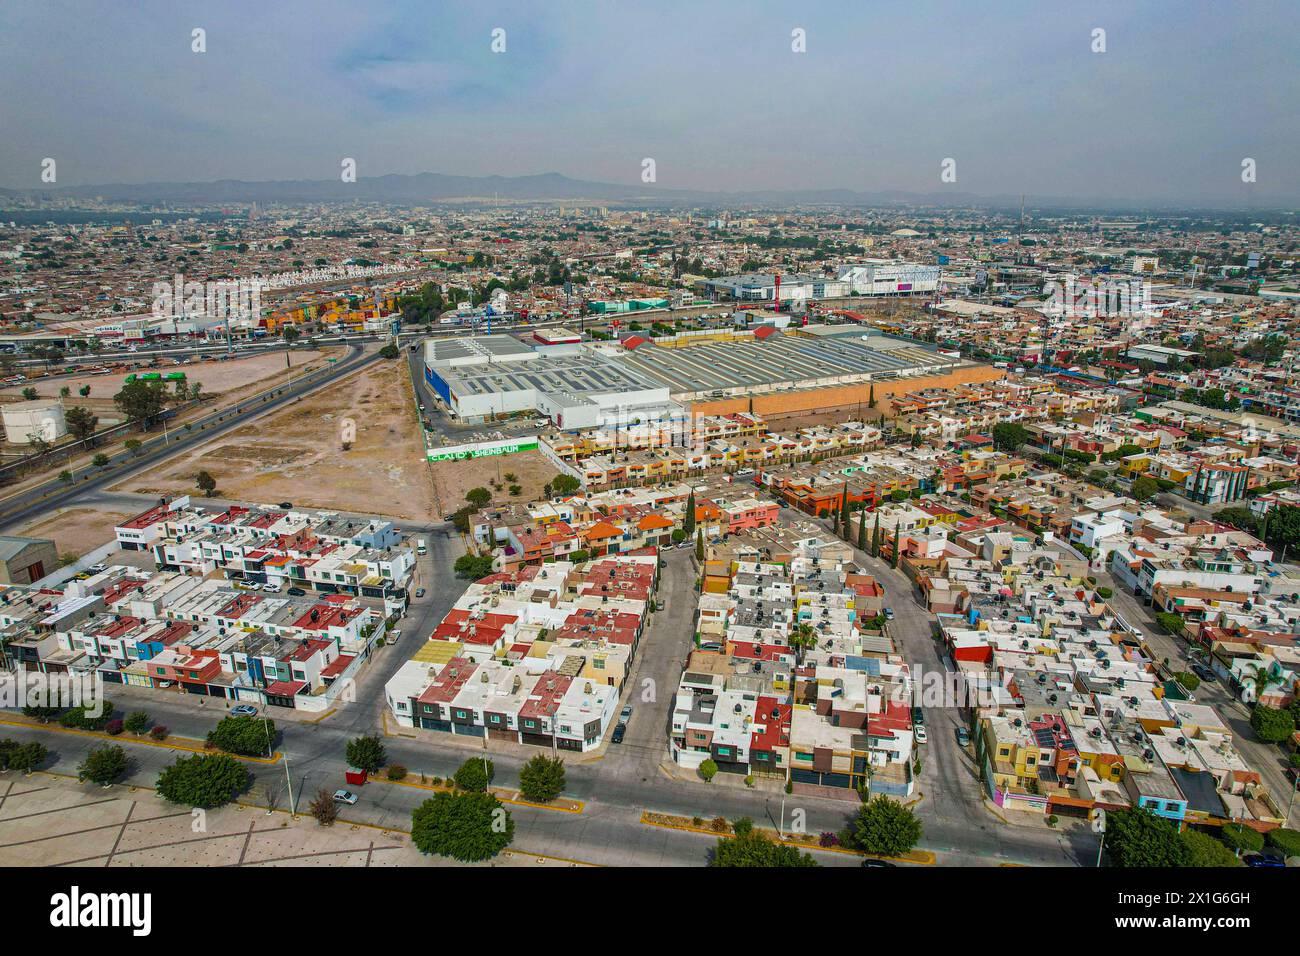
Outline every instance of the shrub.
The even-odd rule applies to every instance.
[[[1251,828],[1245,827],[1238,823],[1234,823],[1223,826],[1220,832],[1220,839],[1230,848],[1239,852],[1258,852],[1264,848],[1265,842],[1264,836]]]
[[[711,758],[706,758],[699,766],[697,772],[700,777],[706,782],[711,781],[716,774],[718,770],[716,763]]]
[[[726,832],[729,826],[727,820],[723,817],[720,816],[713,819],[710,825],[712,830],[719,832]]]
[[[823,831],[819,837],[819,846],[826,848],[838,846],[840,842],[839,838],[835,833],[828,831]]]
[[[168,728],[164,725],[156,725],[150,729],[149,736],[156,741],[163,741],[168,735]]]
[[[1271,831],[1266,835],[1266,841],[1268,845],[1280,851],[1286,857],[1300,856],[1300,830],[1288,828],[1279,828]]]
[[[338,807],[330,791],[324,787],[317,791],[315,796],[309,805],[309,810],[311,814],[321,826],[329,826],[338,818]]]
[[[494,775],[494,767],[493,762],[484,758],[474,757],[464,762],[454,775],[453,779],[456,786],[461,790],[473,792],[485,792],[488,788]]]
[[[407,768],[399,764],[390,764],[387,769],[387,779],[394,781],[399,781],[404,779],[408,774]]]
[[[119,719],[114,719],[107,722],[104,726],[104,731],[111,736],[116,736],[122,734],[124,730],[124,722]]]
[[[814,867],[818,865],[810,855],[792,846],[776,843],[760,832],[750,830],[743,834],[719,839],[709,865],[713,867],[760,867],[764,868],[787,867]]]
[[[1104,600],[1110,599],[1113,595],[1113,590],[1108,587],[1102,586],[1096,588],[1097,595]]]
[[[95,715],[88,712],[88,708],[84,705],[71,708],[63,713],[59,718],[60,725],[68,728],[101,731],[111,721],[114,708],[111,702],[105,700],[99,703],[99,713]]]
[[[754,826],[752,820],[747,817],[740,817],[732,823],[732,831],[735,835],[742,836],[753,831]]]
[[[1213,867],[1240,867],[1244,865],[1226,845],[1207,834],[1190,829],[1184,831],[1181,836],[1184,843],[1187,848],[1189,857],[1187,865],[1200,868]]]

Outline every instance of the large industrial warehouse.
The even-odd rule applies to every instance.
[[[884,396],[896,380],[909,380],[909,389],[923,386],[913,379],[948,375],[967,363],[923,345],[880,335],[857,325],[803,327],[782,332],[769,325],[722,339],[679,340],[658,345],[643,336],[627,336],[621,343],[535,345],[504,335],[431,340],[425,343],[425,376],[452,414],[467,422],[536,410],[564,430],[595,427],[617,412],[621,419],[660,420],[685,416],[685,405],[799,392],[816,408],[819,394],[880,386]]]

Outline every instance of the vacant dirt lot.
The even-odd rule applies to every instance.
[[[136,374],[155,371],[163,374],[184,370],[189,381],[202,383],[204,394],[217,395],[236,389],[249,390],[259,385],[265,387],[273,385],[276,377],[285,379],[288,374],[283,351],[220,362],[213,360],[176,366],[167,361],[155,368],[136,370]],[[56,397],[66,385],[75,397],[83,385],[91,385],[91,397],[111,397],[121,389],[127,372],[34,381],[0,391],[4,395],[20,395],[25,387],[36,387],[38,397]],[[328,357],[340,357],[345,353],[342,349],[292,351],[291,355],[293,375],[301,374],[302,370],[320,366]]]
[[[54,539],[59,555],[70,554],[79,556],[113,539],[115,526],[135,514],[82,507],[75,507],[61,510],[25,527],[17,533],[26,536]]]
[[[482,486],[493,492],[495,501],[501,503],[509,501],[525,502],[540,498],[545,485],[559,474],[546,457],[539,451],[526,451],[504,456],[432,463],[432,467],[440,504],[446,513],[464,506],[466,493],[472,488]],[[520,495],[510,495],[510,487],[516,484],[520,486]],[[509,474],[514,474],[515,480],[507,478]],[[493,487],[499,482],[500,488]]]
[[[204,469],[216,478],[219,495],[256,502],[292,501],[299,506],[378,514],[417,520],[434,520],[434,507],[421,438],[404,364],[391,362],[352,376],[294,404],[168,462],[150,474],[127,480],[118,489],[156,494],[193,493],[196,473]],[[348,452],[341,447],[341,426],[347,417],[355,422],[356,438]]]

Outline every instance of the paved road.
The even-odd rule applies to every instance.
[[[925,827],[924,847],[963,859],[971,857],[1053,865],[1086,862],[1096,852],[1092,834],[1072,825],[1054,831],[1031,825],[1008,825],[999,820],[984,805],[972,749],[958,745],[955,729],[968,724],[956,701],[945,701],[945,706],[929,706],[929,699],[922,700],[928,743],[919,746],[922,764],[919,788],[924,797],[916,810]],[[896,616],[886,627],[903,657],[909,663],[914,684],[922,687],[926,674],[948,675],[952,670],[940,642],[935,637],[935,618],[917,602],[914,588],[904,574],[884,561],[854,548],[856,562],[886,588],[886,603]]]
[[[1287,766],[1282,748],[1259,741],[1250,725],[1250,709],[1222,683],[1202,681],[1194,693],[1196,702],[1213,706],[1232,732],[1233,745],[1251,767],[1259,771],[1264,782],[1285,813],[1292,785],[1287,776]],[[1109,587],[1113,592],[1110,604],[1129,625],[1139,630],[1159,663],[1168,660],[1171,670],[1188,671],[1190,645],[1185,641],[1167,634],[1156,625],[1152,608],[1146,605],[1144,600],[1129,592],[1108,573],[1102,572],[1097,575],[1099,585]]]
[[[626,741],[599,754],[569,759],[567,793],[586,802],[584,813],[573,814],[515,806],[516,846],[532,852],[602,863],[649,865],[702,865],[714,838],[647,826],[639,822],[643,809],[707,818],[747,816],[773,827],[799,809],[805,812],[809,832],[839,831],[856,808],[855,802],[747,790],[736,782],[707,784],[670,775],[660,765],[667,759],[667,728],[673,693],[693,632],[695,578],[688,551],[669,552],[659,591],[666,609],[651,616],[623,698],[635,706]],[[314,725],[280,718],[280,748],[287,757],[299,808],[319,789],[342,786],[346,740],[383,727],[382,683],[407,659],[415,643],[430,631],[465,586],[445,574],[460,547],[458,540],[435,535],[420,573],[430,591],[402,622],[402,644],[382,649],[358,679],[357,701]],[[1006,862],[1059,865],[1087,860],[1094,851],[1090,835],[1002,825],[973,799],[974,781],[952,750],[933,744],[936,755],[927,754],[920,813],[926,829],[921,846],[938,851],[942,862],[956,865]],[[391,761],[406,765],[414,775],[450,776],[465,759],[483,754],[482,745],[431,732],[409,730],[385,739]],[[200,708],[193,697],[116,687],[110,695],[120,710],[145,709],[177,734],[202,738],[224,711],[211,702]],[[428,794],[416,788],[375,783],[363,789],[361,803],[347,811],[348,818],[383,826],[406,827],[411,812]],[[3,736],[42,737],[57,757],[52,769],[71,773],[96,740],[52,731],[5,727]],[[517,785],[519,768],[537,749],[493,742],[489,746],[499,786]],[[162,748],[132,745],[137,767],[129,780],[147,786],[174,755]],[[920,617],[908,609],[896,581],[893,600],[908,653],[923,655],[927,646],[914,644]],[[284,765],[255,767],[259,794],[272,793],[282,807],[288,802]],[[950,732],[951,715],[929,711],[935,737]],[[852,866],[857,861],[841,854],[818,853],[821,863]]]
[[[162,435],[154,434],[135,455],[124,450],[110,456],[110,465],[87,475],[70,486],[55,478],[6,498],[0,505],[0,531],[20,525],[57,508],[73,504],[89,493],[125,479],[189,448],[205,442],[330,384],[340,378],[378,360],[377,352],[354,346],[347,358],[310,373],[290,383],[250,397],[234,405],[219,409],[181,429]]]

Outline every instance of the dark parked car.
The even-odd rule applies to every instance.
[[[620,723],[615,727],[610,741],[615,744],[622,744],[626,730],[626,725]]]
[[[1250,867],[1285,868],[1286,865],[1284,860],[1278,857],[1262,853],[1250,854],[1243,857],[1244,863]]]
[[[1206,665],[1198,662],[1193,662],[1190,666],[1191,671],[1201,680],[1208,683],[1213,683],[1218,681],[1218,677],[1212,669]]]
[[[293,502],[283,501],[277,506],[283,509],[291,509],[294,507]]]
[[[970,744],[970,735],[967,729],[963,727],[958,727],[956,730],[956,738],[960,746],[966,747]]]
[[[885,860],[872,858],[865,858],[862,863],[862,867],[896,867],[896,864]]]
[[[290,587],[286,593],[293,596],[305,596],[306,593],[304,589],[296,587]]]

